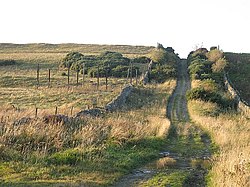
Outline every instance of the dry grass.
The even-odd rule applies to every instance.
[[[156,167],[157,165],[157,169],[162,169],[175,166],[177,161],[174,159],[170,157],[166,157],[162,158],[158,160],[157,159]]]
[[[11,117],[6,117],[3,112],[0,116],[2,120],[0,132],[1,136],[0,140],[2,148],[6,149],[10,148],[20,152],[26,157],[34,151],[38,152],[43,155],[49,154],[49,152],[60,151],[69,148],[83,148],[91,146],[98,146],[105,143],[109,139],[121,145],[132,139],[143,139],[149,137],[163,137],[167,134],[170,123],[167,119],[162,119],[162,116],[155,116],[153,121],[149,120],[142,122],[133,119],[138,115],[136,114],[132,114],[121,116],[117,113],[105,118],[91,118],[87,117],[74,120],[68,123],[47,123],[41,119],[33,119],[23,124],[14,125],[14,122],[24,117],[30,117],[28,111],[9,113]],[[131,118],[134,115],[135,117]]]
[[[193,120],[199,124],[211,134],[213,139],[215,143],[219,146],[220,150],[218,154],[214,156],[214,162],[212,170],[210,172],[211,181],[210,182],[210,186],[233,186],[235,187],[250,186],[250,145],[250,120],[241,114],[235,114],[231,113],[225,114],[221,114],[217,117],[210,117],[202,115],[196,108],[205,107],[207,111],[210,107],[206,107],[210,103],[206,103],[201,101],[190,101],[188,105],[191,116]]]
[[[63,53],[65,54],[74,51],[78,51],[84,54],[100,54],[101,52],[108,51],[114,51],[128,55],[136,56],[145,55],[149,53],[155,47],[149,46],[142,46],[120,45],[106,45],[84,44],[41,44],[43,43],[38,44],[34,43],[35,44],[0,44],[1,53],[52,53]]]
[[[176,81],[170,81],[169,83],[159,86],[148,86],[135,91],[133,96],[138,95],[141,101],[132,97],[129,101],[134,105],[119,112],[111,113],[102,118],[95,118],[85,117],[68,122],[47,123],[41,119],[33,119],[26,123],[14,125],[13,122],[21,117],[30,116],[27,111],[12,112],[10,107],[10,117],[3,117],[0,123],[0,177],[7,185],[11,182],[18,183],[18,181],[30,182],[33,184],[34,181],[45,182],[56,184],[62,182],[66,185],[76,183],[85,184],[89,182],[95,184],[99,183],[103,185],[107,184],[120,177],[125,168],[133,169],[138,162],[143,163],[152,158],[158,155],[159,147],[168,131],[170,123],[165,117],[166,113],[165,109],[166,105],[167,97],[174,87]],[[151,98],[140,107],[132,107],[139,105],[147,97]],[[4,111],[0,116],[4,116]]]

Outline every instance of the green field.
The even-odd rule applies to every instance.
[[[0,66],[0,103],[4,108],[8,109],[12,107],[23,110],[27,110],[28,114],[34,114],[35,108],[38,108],[39,113],[44,115],[44,113],[54,113],[55,107],[58,107],[60,113],[68,115],[72,108],[74,108],[73,112],[74,114],[82,110],[96,105],[102,107],[113,99],[121,90],[121,89],[127,82],[126,78],[114,78],[110,77],[108,80],[108,88],[106,91],[105,78],[100,78],[100,85],[97,90],[97,78],[92,78],[87,75],[85,75],[84,83],[81,72],[79,75],[79,82],[78,86],[76,78],[77,72],[74,70],[70,70],[70,85],[68,85],[67,69],[59,68],[60,64],[68,53],[74,51],[80,52],[86,55],[93,54],[98,55],[103,52],[110,50],[121,52],[125,55],[130,56],[139,56],[148,54],[153,47],[133,46],[89,45],[75,44],[24,44],[0,44],[0,61],[9,60],[16,60],[14,65]],[[39,86],[37,89],[37,67],[39,63]],[[146,64],[137,64],[143,72]],[[49,69],[50,69],[51,78],[50,83],[48,79]]]

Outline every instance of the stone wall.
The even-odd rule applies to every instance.
[[[109,103],[105,106],[105,110],[111,112],[116,110],[122,108],[125,103],[127,98],[130,94],[133,88],[133,86],[132,85],[128,85],[124,87],[119,95],[115,98]]]
[[[140,83],[141,81],[143,85],[144,85],[148,84],[149,80],[149,75],[152,68],[153,62],[151,59],[150,63],[149,63],[146,71],[143,75],[140,81]]]
[[[238,109],[242,112],[247,116],[250,117],[250,105],[245,101],[241,98],[239,93],[234,87],[227,74],[224,74],[224,79],[225,85],[227,89],[233,97],[237,102],[238,106]]]
[[[120,94],[116,97],[104,107],[104,111],[103,109],[96,108],[80,111],[76,116],[76,117],[87,116],[98,117],[102,116],[105,112],[112,112],[116,110],[121,109],[125,103],[133,88],[133,86],[131,85],[126,85],[122,90]]]

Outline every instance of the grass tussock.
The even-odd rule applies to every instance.
[[[190,114],[193,120],[199,124],[211,134],[214,141],[220,148],[218,154],[213,157],[213,167],[209,175],[209,186],[250,186],[250,180],[249,178],[250,174],[250,161],[249,157],[250,153],[250,146],[249,142],[250,138],[250,120],[241,114],[229,113],[220,113],[220,115],[216,117],[210,116],[201,112],[203,109],[211,113],[215,108],[214,104],[208,103],[201,101],[189,101],[188,107],[189,107]],[[203,108],[199,110],[198,108]]]

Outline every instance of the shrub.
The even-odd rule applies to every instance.
[[[221,58],[217,60],[212,66],[213,73],[214,72],[220,72],[225,71],[223,70],[227,67],[228,63],[226,59],[225,58]]]
[[[65,68],[67,67],[71,67],[71,65],[75,62],[79,61],[80,60],[84,57],[84,55],[78,52],[71,52],[67,54],[66,57],[65,57],[60,65],[60,66]]]
[[[214,62],[215,62],[221,58],[223,57],[223,52],[217,49],[213,49],[215,50],[210,50],[206,55],[209,61]]]
[[[141,57],[135,58],[132,60],[134,64],[135,63],[142,63],[143,64],[148,63],[152,60],[150,58],[143,56]]]
[[[190,53],[193,58],[198,57],[201,59],[207,59],[207,56],[206,55],[208,51],[206,48],[200,48]]]
[[[81,161],[83,153],[82,154],[79,150],[73,149],[68,149],[68,150],[61,152],[57,152],[53,154],[46,159],[48,164],[62,165],[66,164],[67,165],[75,165]]]
[[[128,69],[131,67],[128,66],[118,66],[114,68],[111,70],[111,75],[115,77],[126,77],[128,73]],[[136,74],[135,73],[135,68],[133,68],[132,73]]]
[[[85,56],[78,52],[72,52],[67,54],[60,66],[65,68],[69,66],[71,70],[76,70],[82,72],[83,66],[83,62],[85,65],[85,74],[91,75],[96,77],[97,75],[98,67],[99,65],[99,76],[101,77],[105,77],[106,73],[106,69],[108,71],[108,75],[112,75],[116,77],[125,77],[127,74],[127,70],[130,65],[130,59],[125,57],[120,53],[116,52],[106,51],[97,56],[89,55],[90,56]],[[135,76],[135,69],[139,69],[135,66],[134,69],[133,76]],[[119,75],[118,70],[121,71]],[[146,58],[148,57],[143,57]]]
[[[210,102],[218,104],[221,108],[228,109],[235,109],[236,105],[235,101],[233,99],[227,98],[223,98],[219,93],[212,91],[205,90],[203,87],[197,87],[199,88],[195,88],[188,91],[186,95],[188,100],[199,100],[199,99],[203,101]]]
[[[214,91],[218,91],[218,87],[215,81],[216,80],[211,79],[208,79],[201,81],[200,84],[206,91],[210,91],[210,92]]]
[[[220,103],[222,99],[221,95],[215,92],[208,91],[206,90],[202,87],[198,87],[198,88],[191,89],[191,90],[187,92],[187,99],[189,100],[193,100],[202,99],[200,100],[212,102],[219,104]]]
[[[195,79],[201,79],[201,80],[203,79],[210,78],[209,74],[212,72],[211,69],[211,67],[212,63],[206,60],[202,59],[199,57],[195,57],[194,60],[192,60],[188,68],[189,72],[190,73],[192,78]]]
[[[15,65],[16,63],[16,61],[14,60],[0,60],[0,66],[2,66]]]
[[[100,58],[104,59],[108,59],[106,58],[111,59],[117,59],[124,58],[122,54],[117,52],[109,51],[104,51],[104,52],[100,54]]]
[[[154,80],[159,83],[161,83],[172,77],[176,77],[176,73],[177,73],[175,68],[169,65],[165,65],[161,66],[159,65],[157,66],[153,69],[152,70],[150,76],[150,78]]]
[[[167,63],[169,58],[168,57],[168,52],[163,49],[157,49],[153,50],[150,54],[150,57],[153,61],[157,63],[162,64],[162,65]]]

